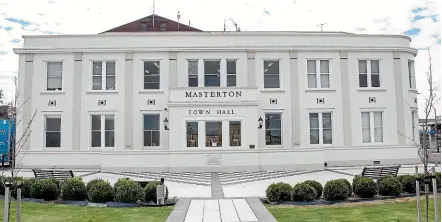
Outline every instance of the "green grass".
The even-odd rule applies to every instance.
[[[22,202],[21,213],[22,221],[27,222],[90,222],[94,221],[101,222],[119,222],[126,221],[135,222],[139,221],[148,222],[164,222],[173,209],[173,206],[161,207],[150,207],[128,208],[104,208],[68,205],[60,204],[47,204],[28,202]],[[11,214],[10,221],[16,221],[16,202],[14,201],[11,205]],[[4,203],[3,199],[0,203],[1,208],[0,213],[1,222],[3,221],[4,215]]]
[[[373,222],[377,221],[381,222],[391,222],[395,221],[400,222],[413,222],[417,221],[417,216],[416,199],[407,198],[409,199],[390,201],[370,203],[350,205],[320,206],[285,206],[265,205],[271,214],[276,218],[278,222],[317,222],[348,222],[352,221],[359,222],[365,221],[369,222]],[[434,221],[433,199],[430,199],[429,212],[429,221]],[[421,204],[422,211],[421,215],[425,215],[424,198]]]

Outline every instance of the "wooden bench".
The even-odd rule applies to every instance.
[[[378,179],[385,176],[392,176],[396,177],[398,173],[400,166],[400,165],[396,166],[378,166],[374,167],[372,166],[368,167],[364,167],[363,171],[361,175],[361,176],[366,177],[373,179]]]
[[[66,171],[68,170],[48,170],[36,169],[32,169],[33,172],[36,179],[48,179],[53,178],[57,180],[58,181],[63,181],[69,178],[75,177],[72,171],[73,170]]]

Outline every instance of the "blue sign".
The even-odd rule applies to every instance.
[[[14,134],[15,136],[15,126],[14,121],[10,120],[8,120],[2,119],[4,120],[0,120],[0,155],[3,155],[3,159],[0,158],[0,161],[4,161],[2,162],[7,163],[9,162],[9,156],[10,144],[14,143],[15,142],[13,136]]]

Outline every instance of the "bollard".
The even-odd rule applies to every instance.
[[[17,193],[17,202],[16,217],[17,219],[16,220],[17,222],[21,222],[21,197],[22,199],[21,192],[21,185],[22,187],[21,181],[17,181],[16,185]]]
[[[418,166],[415,166],[416,183],[416,191],[417,205],[418,221],[419,222],[421,222],[421,212],[420,195],[420,186],[419,181]]]
[[[433,178],[432,179],[433,190],[434,206],[435,218],[435,222],[439,222],[439,213],[440,211],[438,209],[438,196],[436,174],[435,168],[433,166],[432,168],[432,174]]]
[[[10,190],[11,184],[9,182],[5,182],[5,193],[4,210],[4,222],[9,222],[9,210],[10,194]]]

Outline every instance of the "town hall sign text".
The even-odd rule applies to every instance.
[[[226,97],[240,97],[242,96],[242,92],[240,91],[207,91],[203,92],[185,92],[185,97],[188,98],[207,98]]]

